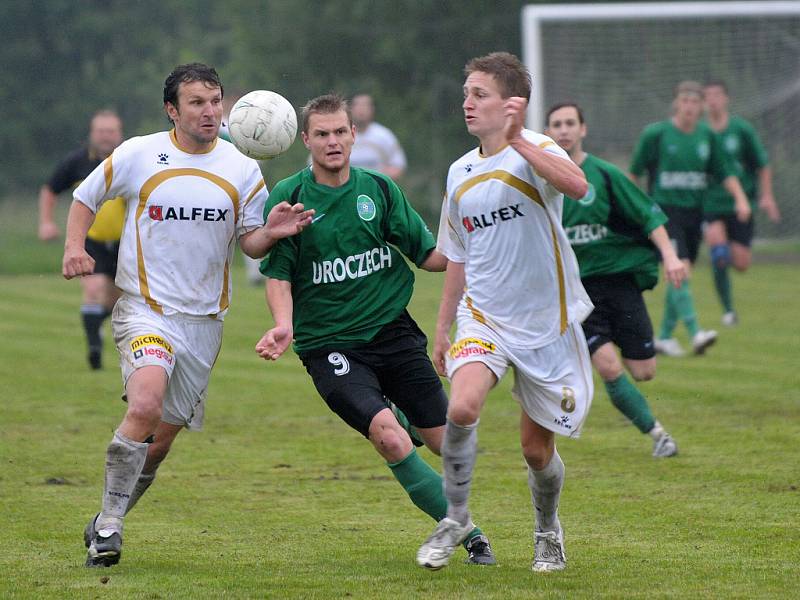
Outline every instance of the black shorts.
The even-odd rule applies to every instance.
[[[735,213],[708,213],[704,215],[704,222],[709,223],[717,221],[722,221],[726,230],[728,240],[738,243],[749,248],[751,245],[754,234],[754,220],[752,216],[748,221],[743,223],[737,219]]]
[[[313,380],[318,391],[333,412],[365,437],[369,437],[369,426],[376,414],[387,407],[383,397],[388,398],[404,412],[411,424],[418,428],[430,428],[444,425],[446,420],[447,398],[440,380],[427,354],[427,338],[405,310],[396,320],[385,326],[371,342],[352,348],[329,348],[301,353],[300,358]]]
[[[662,210],[667,215],[668,221],[665,225],[669,238],[672,243],[679,258],[688,260],[694,264],[697,257],[702,237],[702,225],[703,217],[702,210],[698,208],[691,208],[669,205],[661,205]]]
[[[645,360],[655,356],[652,324],[641,293],[632,276],[626,274],[592,277],[581,280],[595,307],[593,311],[582,325],[589,349],[590,355],[606,343],[612,342],[621,349],[622,357],[633,360]]]
[[[113,280],[116,275],[119,246],[119,241],[109,242],[101,242],[86,238],[85,245],[86,252],[95,260],[94,274],[100,274],[107,275]]]

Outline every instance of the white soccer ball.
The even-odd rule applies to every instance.
[[[257,160],[263,160],[273,158],[285,152],[294,141],[297,130],[297,117],[294,107],[282,96],[272,91],[256,90],[243,95],[234,105],[229,114],[228,125],[231,140],[240,152]]]

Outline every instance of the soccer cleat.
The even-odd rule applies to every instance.
[[[716,331],[712,330],[700,330],[692,337],[692,345],[694,354],[698,355],[702,355],[706,349],[715,343],[718,335]]]
[[[666,339],[654,339],[654,346],[657,353],[672,357],[680,357],[685,356],[686,352],[675,338],[670,338]]]
[[[407,417],[399,407],[398,407],[392,402],[388,398],[384,397],[385,402],[392,412],[399,423],[407,432],[414,446],[419,447],[424,446],[424,442],[415,427],[411,425]]]
[[[88,362],[91,370],[98,370],[102,369],[101,352],[96,350],[90,350],[88,357]]]
[[[678,451],[677,445],[673,438],[667,433],[665,433],[655,441],[653,448],[652,456],[658,458],[664,458],[677,455]]]
[[[445,517],[438,524],[434,531],[418,550],[416,559],[419,566],[432,570],[437,570],[447,565],[450,557],[456,548],[474,528],[474,524],[470,521],[465,526],[452,519]]]
[[[738,317],[736,311],[728,311],[722,315],[721,321],[724,326],[730,327],[734,326],[738,324]]]
[[[468,558],[464,561],[465,564],[488,565],[496,565],[496,560],[488,539],[485,535],[478,535],[465,542],[465,548],[468,553]]]
[[[118,563],[121,556],[122,537],[120,532],[109,529],[95,530],[96,521],[99,516],[99,513],[89,521],[84,531],[84,542],[88,550],[87,558],[85,564],[86,567],[109,567]]]
[[[542,532],[536,531],[534,535],[534,559],[531,567],[534,572],[546,572],[563,570],[566,566],[566,559],[564,550],[563,535],[563,530],[560,526],[558,531],[552,531]]]

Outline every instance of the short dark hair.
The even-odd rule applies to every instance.
[[[545,125],[549,127],[549,121],[550,117],[554,112],[563,108],[571,107],[576,109],[578,116],[580,125],[585,123],[583,111],[581,107],[575,102],[569,101],[565,101],[556,104],[550,107],[546,114],[545,121]]]
[[[475,71],[492,75],[499,86],[502,98],[517,96],[530,100],[531,91],[531,75],[523,63],[513,54],[506,52],[494,52],[485,56],[473,58],[465,65],[464,72],[467,77]]]
[[[114,109],[108,108],[103,108],[95,111],[92,115],[90,119],[90,128],[94,121],[96,117],[111,117],[116,118],[122,125],[122,120],[118,113]]]
[[[308,101],[302,108],[301,116],[302,120],[302,131],[307,134],[310,116],[314,114],[333,114],[341,111],[345,111],[347,115],[349,125],[352,125],[352,118],[349,104],[344,97],[336,93],[330,93],[316,97]]]
[[[704,88],[713,87],[720,87],[724,92],[727,96],[729,94],[728,87],[725,81],[721,79],[708,79],[703,85]]]
[[[178,91],[180,83],[187,83],[197,81],[201,81],[210,87],[219,87],[222,95],[224,95],[224,90],[219,76],[214,68],[202,63],[190,63],[176,66],[165,80],[163,95],[164,104],[170,103],[177,108],[178,102]]]
[[[681,94],[691,94],[699,96],[702,100],[703,94],[703,86],[696,81],[690,80],[684,80],[677,84],[674,90],[674,98],[678,98]]]

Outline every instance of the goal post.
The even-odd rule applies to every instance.
[[[684,2],[527,5],[522,10],[522,56],[534,79],[528,114],[528,126],[541,131],[545,112],[551,104],[567,100],[579,102],[586,112],[588,128],[587,149],[626,168],[637,138],[646,124],[668,118],[674,85],[682,80],[722,79],[728,84],[732,111],[753,123],[769,152],[774,175],[776,198],[784,214],[783,222],[776,227],[759,219],[758,234],[773,237],[795,235],[800,229],[800,204],[794,201],[795,190],[800,189],[800,145],[795,141],[800,130],[800,2],[787,1]]]

